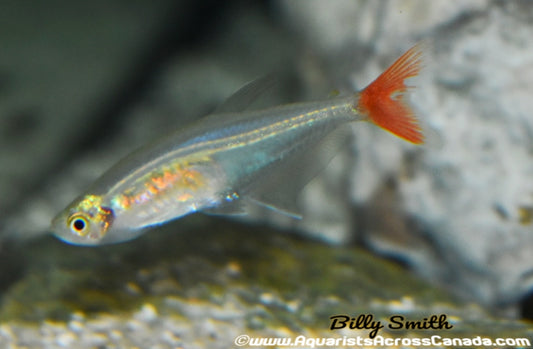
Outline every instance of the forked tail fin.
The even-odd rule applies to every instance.
[[[424,137],[420,126],[413,111],[405,99],[405,93],[409,87],[404,84],[406,79],[418,75],[421,68],[422,55],[421,44],[417,44],[406,52],[399,58],[375,80],[362,91],[361,91],[357,109],[366,116],[370,121],[396,135],[414,144],[420,144],[424,142]]]

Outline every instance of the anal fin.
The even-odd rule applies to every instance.
[[[317,144],[309,147],[303,151],[297,151],[274,164],[261,175],[254,184],[254,187],[248,190],[245,198],[248,202],[271,209],[275,211],[290,217],[300,219],[302,215],[297,203],[299,196],[306,185],[323,170],[343,146],[347,144],[351,133],[350,127],[339,127],[326,136]]]

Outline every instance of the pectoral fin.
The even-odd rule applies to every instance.
[[[245,204],[241,199],[235,199],[237,200],[224,201],[220,204],[216,206],[208,208],[202,209],[201,208],[201,212],[210,215],[238,216],[247,214]]]

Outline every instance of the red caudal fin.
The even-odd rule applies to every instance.
[[[362,91],[361,91],[357,109],[362,113],[368,117],[369,121],[414,144],[420,144],[424,142],[424,137],[419,124],[412,109],[408,104],[405,98],[405,93],[409,87],[404,84],[406,79],[418,75],[421,68],[422,54],[420,43],[411,48],[399,58],[375,80]]]

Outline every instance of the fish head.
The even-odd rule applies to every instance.
[[[102,205],[102,198],[98,195],[87,195],[78,198],[52,220],[51,229],[55,236],[68,243],[79,245],[97,245],[101,244],[113,222],[115,216],[112,209]]]

